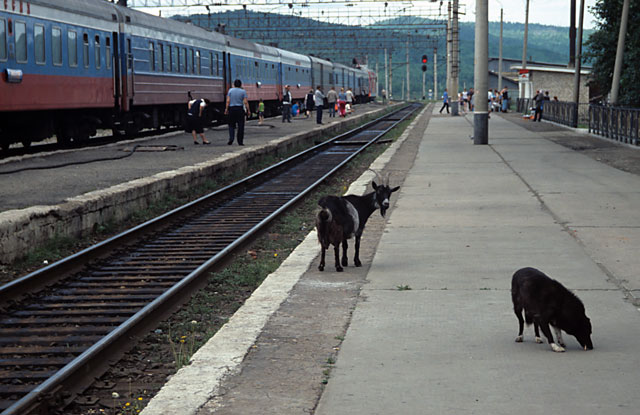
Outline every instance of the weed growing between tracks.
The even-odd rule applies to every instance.
[[[261,237],[235,254],[234,259],[222,270],[211,273],[206,286],[193,295],[192,299],[145,337],[112,368],[84,393],[85,402],[90,402],[97,398],[97,403],[92,405],[73,404],[63,412],[70,415],[83,415],[99,413],[100,408],[114,414],[126,413],[121,405],[111,405],[113,391],[129,401],[143,397],[137,404],[145,405],[163,385],[168,377],[189,361],[191,355],[217,332],[270,273],[274,272],[283,260],[289,255],[314,227],[317,202],[323,195],[344,193],[350,184],[366,170],[377,156],[383,152],[388,145],[373,145],[357,157],[336,175],[328,180],[287,213],[276,220]],[[411,121],[405,121],[385,138],[396,139]],[[163,211],[173,207],[174,201],[163,203]],[[219,188],[224,180],[218,178],[220,182],[210,184],[206,187]],[[154,209],[140,216],[154,216],[158,214]],[[186,202],[181,199],[174,204],[179,205]],[[229,182],[238,178],[229,178]]]

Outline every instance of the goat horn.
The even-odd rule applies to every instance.
[[[384,180],[383,179],[378,172],[377,172],[372,169],[368,168],[368,170],[369,170],[375,174],[376,178],[380,183],[380,184],[384,184]]]
[[[387,186],[391,185],[390,184],[390,180],[391,172],[388,172],[386,176],[385,183],[383,183]]]

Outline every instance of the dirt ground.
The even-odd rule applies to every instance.
[[[635,147],[617,142],[603,137],[602,138],[586,133],[577,132],[571,129],[547,122],[535,122],[522,118],[521,114],[514,112],[499,115],[530,131],[540,133],[540,136],[563,146],[584,154],[595,160],[606,164],[623,171],[638,175],[640,172],[640,147]]]

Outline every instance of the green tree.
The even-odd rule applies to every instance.
[[[618,37],[622,12],[623,0],[599,0],[592,9],[598,20],[595,32],[591,35],[585,44],[587,51],[584,55],[585,59],[590,59],[593,65],[592,74],[592,83],[595,83],[604,96],[611,91]],[[640,31],[640,0],[631,0],[630,5],[622,72],[619,90],[618,105],[640,107],[640,70],[640,39],[637,35]]]

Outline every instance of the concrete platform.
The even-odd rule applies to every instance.
[[[0,173],[21,170],[15,173],[0,175],[0,263],[8,263],[24,254],[26,250],[53,236],[79,236],[91,231],[94,226],[127,218],[134,211],[144,209],[155,201],[213,180],[218,176],[258,161],[262,158],[281,155],[298,146],[312,144],[324,134],[359,123],[365,115],[384,111],[380,104],[357,105],[354,113],[346,118],[329,118],[325,111],[322,125],[317,125],[314,118],[295,117],[292,123],[282,123],[280,118],[267,119],[262,126],[255,119],[246,123],[244,146],[228,145],[228,128],[224,126],[204,130],[211,145],[194,145],[191,134],[178,132],[95,147],[57,151],[0,160]],[[146,150],[173,148],[165,151],[137,151],[124,159],[136,145],[147,146]]]
[[[191,365],[180,370],[142,413],[147,414],[282,414],[313,413],[317,415],[366,414],[547,414],[638,414],[640,405],[637,387],[640,381],[640,317],[635,296],[640,288],[640,214],[640,177],[615,169],[554,143],[499,116],[490,117],[488,146],[475,146],[472,142],[472,117],[432,116],[425,130],[417,119],[411,130],[421,137],[415,148],[403,149],[411,140],[411,132],[377,162],[394,172],[407,175],[386,222],[379,225],[380,241],[363,269],[349,267],[344,274],[316,271],[318,247],[313,231],[278,271],[268,278],[253,302],[248,302],[192,361]],[[518,328],[510,300],[510,278],[517,268],[535,266],[562,282],[582,299],[593,326],[594,351],[584,352],[572,336],[566,335],[567,352],[554,354],[547,344],[535,344],[529,332],[524,343],[514,343]],[[349,191],[362,193],[372,177],[365,174]],[[416,157],[404,165],[393,161],[405,151]],[[344,301],[330,301],[323,313],[322,299],[344,293]],[[287,288],[268,288],[286,277]],[[243,345],[230,353],[229,342]],[[305,348],[292,347],[295,342],[305,343]],[[308,339],[321,344],[312,349]],[[258,327],[248,322],[256,316]],[[212,368],[224,369],[211,375]],[[365,236],[375,233],[375,225]]]

